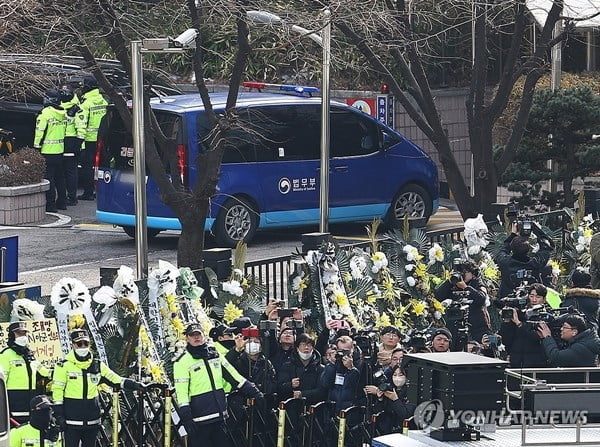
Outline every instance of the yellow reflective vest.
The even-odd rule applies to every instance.
[[[64,415],[67,425],[82,426],[99,424],[101,415],[98,397],[98,387],[101,378],[115,386],[120,386],[123,379],[109,368],[106,364],[92,357],[84,361],[78,360],[72,350],[64,360],[56,365],[54,370],[52,388],[52,395],[55,405],[63,405]]]
[[[11,347],[6,347],[0,354],[0,366],[4,371],[6,382],[6,386],[8,393],[10,413],[13,417],[26,418],[29,416],[30,402],[33,397],[38,394],[36,387],[37,378],[38,374],[43,377],[49,377],[51,372],[37,361],[28,361]]]
[[[62,108],[58,108],[54,106],[47,106],[41,111],[36,120],[36,125],[34,141],[34,147],[40,149],[42,154],[62,154],[64,151],[64,141],[66,130],[66,113]]]
[[[82,95],[82,98],[80,106],[82,111],[75,118],[80,119],[85,123],[85,133],[83,136],[86,142],[92,142],[97,141],[100,124],[102,119],[106,113],[108,103],[97,88]]]
[[[15,428],[12,428],[9,435],[10,447],[33,447],[41,445],[40,440],[40,431],[28,423]],[[63,443],[61,434],[57,440],[58,441],[53,442],[47,439],[44,439],[44,447],[62,447]]]
[[[86,127],[85,117],[80,106],[77,96],[74,96],[72,100],[60,104],[65,111],[66,115],[66,128],[65,137],[77,137],[83,139],[85,135]]]
[[[224,357],[218,353],[214,347],[207,345],[205,351],[200,358],[195,358],[187,351],[180,356],[174,364],[174,378],[176,395],[179,406],[190,405],[194,421],[201,424],[207,424],[227,419],[227,405],[223,386],[227,381],[235,388],[241,388],[246,381]]]

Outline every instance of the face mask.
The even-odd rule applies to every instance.
[[[229,350],[233,349],[235,346],[235,340],[223,340],[219,342],[222,346]]]
[[[89,353],[89,348],[78,348],[74,350],[77,356],[82,358],[87,357],[87,356]]]
[[[16,345],[21,346],[23,347],[28,345],[28,337],[26,336],[18,336],[20,337],[16,337],[14,341]]]
[[[301,359],[305,361],[306,361],[312,358],[313,352],[312,351],[308,353],[305,353],[298,351],[298,354]]]
[[[246,344],[245,349],[246,353],[250,355],[255,355],[259,353],[261,348],[261,347],[260,343],[252,342],[250,342]]]
[[[404,376],[393,376],[392,378],[393,382],[396,387],[402,387],[406,382],[406,377]]]

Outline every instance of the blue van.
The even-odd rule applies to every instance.
[[[238,240],[250,241],[259,229],[312,225],[319,223],[320,109],[320,98],[315,98],[273,93],[244,92],[239,95],[236,107],[242,124],[229,134],[216,194],[212,199],[205,229],[212,232],[220,246],[235,246]],[[374,218],[383,218],[390,225],[398,224],[407,213],[411,217],[429,218],[438,209],[438,177],[436,165],[422,149],[400,134],[360,111],[342,103],[332,102],[330,126],[330,222],[370,221]],[[116,110],[109,110],[101,128],[97,157],[97,220],[123,227],[128,236],[135,235],[133,155],[132,137],[125,130]],[[198,152],[206,149],[205,138],[209,130],[199,94],[190,94],[152,99],[152,106],[162,130],[176,139],[176,153],[159,155],[176,166],[183,184],[193,184],[197,171],[195,163]],[[171,210],[161,202],[157,184],[149,177],[147,183],[147,214],[148,236],[153,236],[166,229],[181,229],[180,223]],[[225,107],[226,93],[211,93],[211,100],[217,112]]]

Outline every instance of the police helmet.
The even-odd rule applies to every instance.
[[[82,83],[83,90],[86,92],[92,90],[96,88],[98,88],[98,83],[95,77],[90,75],[86,75],[88,76],[84,76]]]
[[[45,92],[44,96],[43,103],[45,106],[50,105],[54,105],[58,106],[60,103],[60,99],[59,92],[55,89],[50,89]]]

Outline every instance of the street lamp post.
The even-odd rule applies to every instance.
[[[146,197],[145,133],[144,118],[144,93],[142,53],[182,53],[188,49],[195,48],[195,39],[198,32],[194,29],[189,29],[174,39],[169,38],[147,39],[131,42],[132,107],[132,132],[134,151],[134,186],[135,220],[136,264],[137,279],[147,278],[148,272],[147,214]]]
[[[286,26],[292,31],[299,33],[309,38],[319,44],[322,48],[322,74],[321,129],[320,173],[319,216],[319,230],[322,234],[328,231],[329,211],[329,182],[330,126],[330,74],[331,16],[329,8],[323,9],[323,25],[320,37],[315,31],[311,31],[297,25],[291,25],[286,23],[283,19],[276,15],[265,11],[248,11],[247,15],[253,22],[263,24],[278,24]]]

